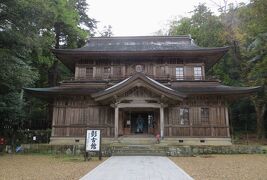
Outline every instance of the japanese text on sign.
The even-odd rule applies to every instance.
[[[86,151],[99,151],[100,149],[100,130],[87,130],[86,137]]]

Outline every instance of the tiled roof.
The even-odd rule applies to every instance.
[[[143,59],[158,59],[167,57],[170,58],[183,58],[184,60],[189,59],[200,59],[202,63],[204,59],[206,64],[206,68],[209,68],[215,63],[228,51],[229,47],[205,47],[205,48],[197,46],[191,38],[190,36],[130,36],[126,37],[96,37],[90,38],[85,46],[81,48],[71,49],[52,49],[52,52],[68,67],[74,72],[75,62],[81,59],[94,60],[108,59],[117,60],[121,59],[124,60],[134,59],[132,60]]]
[[[196,46],[190,36],[132,36],[134,37],[128,36],[130,37],[118,37],[102,38],[104,37],[96,38],[90,38],[85,47],[76,50],[85,51],[149,51],[168,50],[195,49],[200,47]]]

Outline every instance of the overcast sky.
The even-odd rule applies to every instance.
[[[89,5],[89,10],[88,12],[89,16],[94,18],[100,22],[98,25],[100,29],[105,25],[111,25],[113,34],[116,36],[153,35],[157,30],[165,28],[170,20],[181,16],[190,16],[190,11],[201,2],[206,4],[212,11],[217,11],[217,6],[210,0],[87,0]],[[228,2],[236,3],[243,2],[247,3],[250,0],[228,0]],[[223,0],[212,0],[218,3],[223,2]]]

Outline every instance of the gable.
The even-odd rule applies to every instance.
[[[151,96],[164,97],[175,100],[181,100],[187,96],[182,93],[180,93],[146,76],[142,73],[136,73],[136,74],[100,92],[91,95],[97,101],[105,100],[112,98],[121,96],[124,92],[125,96],[127,95],[131,95],[146,96]]]

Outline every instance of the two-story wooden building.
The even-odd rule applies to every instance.
[[[90,38],[85,47],[76,49],[54,49],[53,52],[59,60],[75,74],[74,79],[61,82],[59,87],[39,88],[26,88],[26,92],[36,95],[44,96],[53,100],[53,115],[51,143],[74,143],[76,139],[84,139],[86,128],[97,128],[102,130],[102,134],[105,139],[115,140],[124,137],[152,137],[159,133],[162,138],[182,143],[189,144],[205,143],[210,144],[230,144],[230,137],[228,111],[228,103],[231,99],[257,91],[259,87],[233,87],[222,85],[216,80],[208,79],[204,74],[225,55],[230,47],[202,48],[197,46],[189,36],[143,36],[137,37]]]

